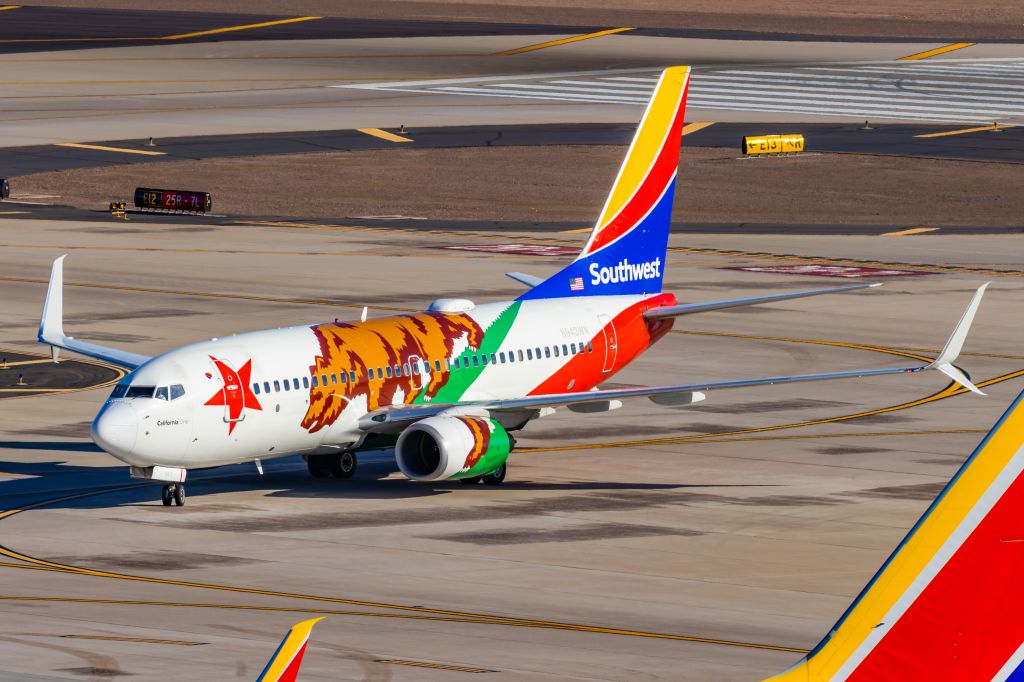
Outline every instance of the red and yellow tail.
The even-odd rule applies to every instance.
[[[324,618],[315,618],[298,623],[291,628],[258,678],[256,682],[296,682],[298,673],[310,634],[314,625]]]
[[[1024,393],[1020,394],[823,641],[797,666],[771,680],[779,682],[814,682],[826,680],[972,680],[1024,681],[1024,486]]]

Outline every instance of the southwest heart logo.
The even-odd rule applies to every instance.
[[[213,405],[226,406],[228,415],[228,433],[231,434],[242,414],[244,408],[262,410],[257,398],[252,392],[249,381],[251,373],[251,358],[236,373],[227,364],[210,355],[223,380],[223,388],[207,401],[204,405]]]

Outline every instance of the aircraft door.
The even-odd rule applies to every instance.
[[[617,335],[614,323],[608,315],[598,315],[598,320],[601,327],[605,342],[605,357],[602,372],[606,374],[611,372],[614,368],[617,357]]]

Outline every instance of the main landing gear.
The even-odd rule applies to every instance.
[[[179,507],[184,506],[186,498],[185,486],[180,482],[175,484],[165,484],[162,489],[161,500],[164,506],[171,506],[172,502]]]
[[[482,476],[459,479],[462,484],[469,485],[473,485],[481,482],[492,486],[501,485],[505,479],[507,471],[507,464],[502,464],[500,468],[489,474]]]
[[[315,478],[326,478],[330,476],[344,479],[351,478],[357,471],[357,456],[355,452],[346,450],[341,452],[324,455],[310,455],[306,457],[309,473]]]

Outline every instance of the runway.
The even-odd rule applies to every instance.
[[[388,450],[362,454],[354,480],[313,480],[298,457],[191,473],[187,507],[162,507],[155,485],[129,480],[125,467],[90,443],[89,424],[121,370],[70,359],[53,366],[35,339],[51,261],[67,253],[64,307],[69,335],[152,355],[191,341],[258,329],[423,309],[435,297],[468,295],[477,302],[517,296],[523,289],[502,273],[550,274],[582,247],[587,224],[552,218],[544,204],[520,219],[417,219],[416,214],[297,219],[253,210],[205,217],[130,213],[127,221],[96,210],[59,206],[53,196],[16,196],[0,205],[0,288],[3,307],[0,449],[0,680],[254,679],[289,625],[308,616],[326,616],[309,643],[302,680],[428,680],[477,675],[512,680],[753,680],[784,670],[818,642],[967,455],[1024,381],[1020,305],[1024,276],[1019,226],[985,225],[968,202],[960,224],[930,226],[889,219],[847,225],[793,215],[791,222],[677,222],[670,237],[665,288],[689,302],[879,280],[881,289],[684,317],[658,345],[614,380],[625,386],[902,365],[934,358],[973,289],[993,280],[960,363],[990,398],[969,395],[937,373],[718,392],[686,410],[635,402],[604,415],[555,413],[523,431],[502,488],[413,483],[401,477]],[[656,70],[670,61],[696,65],[686,146],[735,149],[743,133],[804,132],[811,153],[882,154],[989,163],[1020,162],[1020,44],[817,36],[775,32],[430,21],[24,7],[0,12],[1,93],[0,176],[17,179],[31,172],[323,151],[627,144]]]

